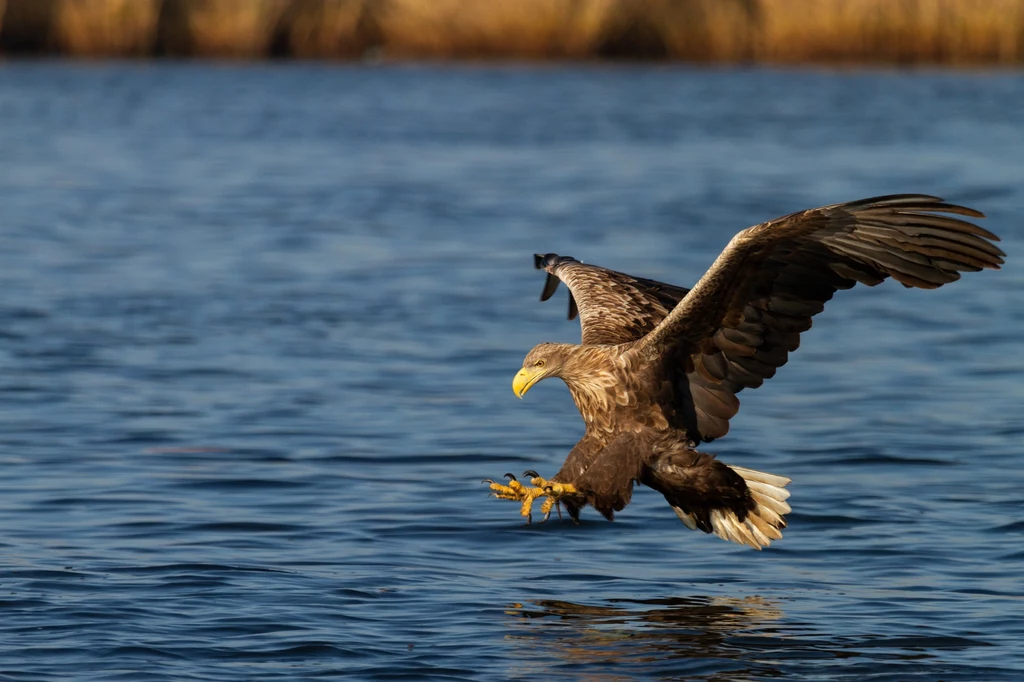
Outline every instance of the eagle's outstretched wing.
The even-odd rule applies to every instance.
[[[604,344],[618,344],[638,340],[655,328],[687,293],[688,289],[648,279],[634,277],[620,272],[582,263],[571,257],[551,254],[535,254],[535,267],[548,273],[540,301],[548,300],[555,292],[560,281],[565,283],[570,290],[568,320],[580,315],[583,345]]]
[[[991,242],[999,240],[993,233],[949,214],[983,217],[983,213],[930,196],[906,194],[877,197],[802,211],[754,226],[737,234],[699,282],[653,331],[637,343],[632,352],[658,356],[657,371],[669,373],[676,389],[665,408],[674,413],[695,440],[708,441],[724,435],[739,404],[735,394],[744,388],[761,386],[799,345],[799,333],[811,327],[811,317],[820,312],[836,290],[850,288],[858,282],[873,286],[890,276],[907,287],[935,288],[960,278],[960,272],[1000,268],[1005,254]]]

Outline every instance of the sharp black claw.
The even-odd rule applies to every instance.
[[[511,481],[517,481],[516,477],[512,474],[511,473],[507,473],[503,475],[506,477]]]
[[[481,481],[481,483],[485,483],[492,484],[495,482],[491,479],[487,478]]]
[[[523,476],[529,478],[537,478],[540,476],[539,475],[536,471],[532,470],[527,470],[523,472]]]

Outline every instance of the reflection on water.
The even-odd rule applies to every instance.
[[[588,605],[556,600],[544,600],[510,606],[504,613],[514,619],[509,625],[513,632],[508,638],[519,646],[520,656],[524,661],[537,657],[540,649],[546,659],[560,660],[566,665],[586,668],[590,679],[617,680],[629,678],[614,673],[616,665],[628,664],[633,675],[644,672],[664,674],[676,671],[711,673],[716,671],[736,676],[751,674],[773,676],[782,674],[781,668],[749,661],[749,649],[761,640],[770,637],[770,624],[784,615],[779,603],[760,597],[687,596],[682,597],[643,599],[611,599],[600,605]],[[746,639],[739,647],[738,638]]]
[[[623,680],[646,674],[662,677],[681,675],[709,680],[763,679],[784,676],[794,660],[822,664],[842,660],[917,664],[935,658],[938,651],[958,652],[992,646],[983,639],[934,635],[886,636],[879,634],[848,636],[816,632],[817,626],[785,618],[782,602],[762,597],[689,596],[651,599],[610,599],[598,606],[546,599],[507,607],[504,613],[508,616],[509,640],[517,646],[518,665],[528,670],[532,661],[543,660],[543,667],[585,671],[588,679]],[[616,673],[624,667],[631,672],[627,675]]]

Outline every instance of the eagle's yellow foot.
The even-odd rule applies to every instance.
[[[488,483],[496,498],[517,501],[521,501],[520,514],[527,519],[527,526],[532,522],[532,507],[534,500],[540,497],[546,497],[540,511],[545,515],[542,521],[547,521],[553,508],[556,508],[561,519],[561,510],[559,501],[561,497],[579,493],[573,485],[547,481],[534,471],[525,471],[524,476],[530,477],[530,482],[533,487],[528,487],[519,482],[511,473],[505,475],[509,480],[508,486],[489,479],[483,481]]]

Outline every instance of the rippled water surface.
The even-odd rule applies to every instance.
[[[6,63],[0,74],[0,678],[16,680],[265,680],[347,676],[366,679],[626,679],[1017,680],[1024,667],[1024,357],[1021,353],[1024,280],[1024,79],[1018,74],[713,71],[642,67],[334,67]],[[613,525],[586,511],[583,522],[521,526],[515,504],[489,499],[479,479],[532,468],[551,475],[583,429],[564,384],[547,381],[518,402],[509,386],[525,352],[538,341],[578,339],[562,295],[543,305],[531,254],[550,250],[640,275],[690,285],[738,229],[792,210],[899,190],[935,193],[985,210],[1009,257],[1004,271],[979,273],[938,291],[909,291],[892,284],[838,294],[780,375],[744,399],[730,435],[708,447],[727,462],[792,476],[793,512],[786,538],[760,554],[683,528],[659,495],[643,488]]]

